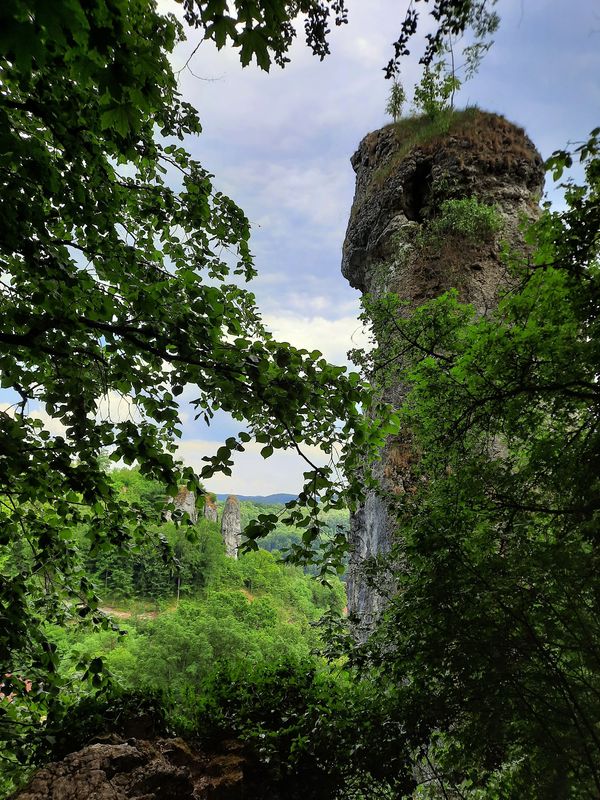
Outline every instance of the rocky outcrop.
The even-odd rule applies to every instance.
[[[352,286],[375,297],[391,291],[405,301],[404,314],[451,288],[457,289],[461,300],[472,304],[483,315],[497,304],[499,291],[512,280],[501,252],[506,247],[523,251],[521,221],[536,216],[543,185],[543,161],[524,131],[499,116],[472,109],[456,114],[446,133],[441,134],[425,121],[411,120],[373,132],[364,138],[351,161],[356,174],[356,191],[343,249],[342,272]],[[371,559],[389,551],[393,538],[398,534],[387,496],[397,495],[410,490],[410,463],[413,457],[408,435],[388,439],[374,472],[383,487],[383,495],[371,493],[351,521],[351,557],[348,586],[348,606],[368,630],[384,604],[384,593],[374,590],[365,577]],[[446,236],[433,247],[424,246],[424,233],[446,199],[476,198],[480,203],[493,206],[501,224],[498,231],[483,239]],[[396,405],[402,404],[404,388],[395,384],[383,391],[384,399]]]
[[[524,131],[497,115],[472,110],[459,115],[447,133],[427,137],[408,130],[409,141],[403,141],[403,125],[391,125],[365,136],[351,160],[356,176],[356,189],[343,249],[342,272],[352,286],[364,292],[396,291],[409,303],[416,305],[451,287],[458,287],[463,298],[484,312],[497,298],[498,290],[506,279],[506,268],[499,256],[501,242],[517,245],[521,244],[520,225],[523,216],[530,217],[536,213],[543,185],[543,161]],[[503,228],[494,241],[484,247],[454,247],[454,253],[430,254],[425,258],[404,252],[403,269],[393,264],[414,236],[444,199],[475,196],[482,202],[495,205],[503,218]]]
[[[26,788],[14,796],[14,800],[232,800],[236,798],[264,796],[252,788],[248,779],[249,763],[238,742],[224,742],[218,754],[209,754],[192,749],[181,739],[162,739],[151,741],[132,739],[121,741],[112,736],[113,741],[96,743],[68,755],[61,761],[49,764],[35,774]]]
[[[205,500],[204,509],[204,518],[212,522],[218,522],[218,512],[216,503],[214,499],[209,495],[205,495],[204,500]]]
[[[178,493],[173,499],[174,511],[167,511],[165,514],[166,519],[170,521],[174,517],[181,518],[184,514],[188,515],[190,523],[196,524],[198,520],[198,511],[196,507],[196,496],[194,491],[189,490],[185,487],[180,487]]]
[[[224,508],[222,513],[221,528],[222,537],[224,542],[227,555],[232,558],[237,558],[238,554],[238,549],[241,542],[241,520],[240,505],[238,499],[234,496],[229,496],[225,502]]]
[[[185,514],[187,514],[191,523],[196,525],[199,517],[196,505],[196,493],[184,487],[180,487],[179,491],[172,501],[174,506],[174,511],[169,511],[165,512],[165,518],[170,521],[175,517],[180,518]],[[217,522],[218,518],[217,504],[210,495],[206,494],[204,497],[204,509],[203,514],[204,518],[212,522]]]

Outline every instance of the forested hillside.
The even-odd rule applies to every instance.
[[[93,554],[82,549],[83,570],[100,588],[100,607],[118,626],[119,630],[82,631],[76,626],[50,629],[49,636],[60,656],[59,670],[69,680],[81,673],[77,666],[99,657],[119,684],[130,689],[167,689],[178,701],[219,663],[249,671],[269,663],[307,659],[320,640],[312,625],[324,612],[341,613],[345,603],[345,591],[339,580],[327,587],[305,576],[299,568],[280,564],[272,554],[262,549],[233,559],[226,556],[218,524],[201,519],[197,525],[178,527],[170,521],[158,524],[155,533],[164,546],[160,549],[148,543],[132,550]],[[132,502],[151,502],[161,488],[131,470],[116,470],[109,476]]]
[[[346,602],[344,584],[335,577],[325,586],[305,574],[301,568],[282,563],[276,547],[296,542],[300,535],[283,526],[268,537],[264,548],[233,558],[226,556],[219,523],[200,518],[195,525],[159,519],[148,530],[148,538],[136,546],[126,541],[121,548],[97,548],[90,538],[90,527],[81,524],[75,541],[78,563],[73,565],[98,590],[98,608],[93,622],[73,616],[65,625],[45,625],[45,633],[56,662],[56,678],[67,690],[52,713],[71,715],[79,700],[90,697],[90,686],[80,680],[86,675],[102,687],[99,700],[137,691],[139,697],[163,696],[170,724],[195,730],[197,710],[212,700],[216,689],[202,691],[224,671],[245,680],[288,664],[326,671],[326,662],[314,658],[313,652],[324,644],[316,624],[323,615],[341,616]],[[146,513],[167,507],[168,500],[160,483],[143,477],[137,469],[122,468],[109,471],[107,479],[124,501]],[[15,574],[28,567],[28,554],[17,544],[6,551],[6,558]],[[46,748],[35,736],[8,744],[15,754],[29,760],[25,748]],[[49,711],[44,702],[29,709],[28,724],[40,726]],[[242,503],[243,520],[255,519],[259,509],[246,501]],[[332,528],[347,522],[347,512],[330,515]],[[50,724],[49,741],[62,741],[65,735]],[[0,787],[7,791],[14,770],[6,768]],[[20,716],[25,713],[16,696],[8,708]],[[261,506],[260,512],[282,514],[283,506]],[[8,696],[11,680],[4,680],[3,697]],[[28,693],[36,692],[29,682]]]
[[[212,523],[201,515],[196,524],[191,526],[188,519],[181,525],[163,518],[147,528],[151,536],[137,547],[85,551],[85,532],[81,535],[82,563],[85,571],[100,587],[103,602],[114,600],[122,601],[135,597],[154,602],[177,596],[190,596],[207,587],[214,588],[223,569],[235,567],[224,556],[220,530],[224,506],[224,501],[215,501],[217,521]],[[119,495],[149,514],[153,508],[166,508],[169,500],[161,483],[143,477],[137,469],[113,469],[108,475]],[[301,531],[278,521],[273,531],[259,542],[260,548],[274,554],[273,563],[301,541]],[[271,514],[281,519],[286,516],[283,504],[256,504],[242,499],[239,506],[243,542],[243,529],[261,514]],[[347,510],[342,509],[322,512],[322,537],[326,539],[346,530],[349,523]]]

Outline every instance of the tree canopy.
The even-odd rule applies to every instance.
[[[132,537],[143,536],[147,510],[119,502],[98,459],[102,452],[139,468],[174,493],[181,482],[197,488],[199,477],[176,462],[173,449],[180,433],[178,399],[187,385],[198,388],[193,403],[198,415],[209,419],[216,409],[225,409],[247,429],[228,439],[203,469],[200,478],[231,469],[231,455],[253,436],[267,458],[276,448],[318,445],[329,455],[337,442],[352,474],[356,456],[349,445],[353,436],[363,452],[376,447],[383,434],[360,416],[357,403],[367,401],[358,377],[326,363],[319,352],[310,353],[277,343],[262,326],[252,294],[239,284],[255,275],[246,217],[233,201],[213,189],[212,177],[180,142],[202,130],[196,111],[180,97],[169,56],[184,31],[173,15],[161,14],[151,0],[98,0],[94,2],[17,0],[0,8],[1,101],[0,106],[0,209],[1,385],[15,402],[0,411],[0,505],[2,545],[20,541],[30,555],[27,569],[15,570],[6,558],[0,603],[0,649],[2,665],[12,670],[15,652],[35,651],[34,662],[46,670],[52,659],[35,618],[93,614],[96,602],[87,579],[77,568],[70,531],[85,523],[92,546],[124,546]],[[347,16],[343,0],[265,3],[187,2],[183,3],[186,22],[220,47],[229,41],[239,48],[242,63],[283,64],[294,35],[293,20],[305,16],[307,45],[321,58],[326,54],[329,18],[341,25]],[[310,464],[300,503],[308,503],[308,514],[292,506],[287,521],[306,527],[295,555],[308,557],[319,532],[316,494],[334,506],[342,501],[329,469]],[[277,523],[265,514],[248,532],[249,542]],[[324,569],[345,546],[342,533],[331,542]],[[106,399],[123,397],[120,414],[112,418]]]
[[[12,399],[0,411],[0,541],[6,553],[0,564],[0,662],[3,672],[51,674],[54,656],[40,621],[80,617],[102,622],[93,588],[76,556],[76,531],[83,525],[92,549],[123,548],[146,534],[146,522],[162,512],[160,496],[151,508],[124,502],[107,477],[101,455],[139,467],[141,473],[160,482],[173,495],[182,482],[193,488],[217,470],[230,473],[231,455],[253,437],[262,444],[265,458],[276,449],[318,444],[327,454],[365,428],[357,407],[363,393],[358,377],[327,363],[320,354],[277,343],[261,324],[252,294],[242,284],[256,274],[250,252],[248,220],[233,201],[213,189],[212,177],[187,151],[180,141],[202,130],[196,111],[180,97],[169,56],[183,32],[179,23],[146,0],[99,0],[88,5],[72,0],[54,3],[19,0],[0,9],[1,92],[0,126],[1,385]],[[178,399],[186,386],[196,387],[192,407],[207,420],[221,408],[245,425],[239,436],[228,439],[198,475],[178,463],[174,453],[180,432]],[[309,466],[303,502],[329,489],[332,504],[341,502],[333,492],[329,469]],[[206,37],[218,37],[221,4],[207,4],[201,14]],[[317,514],[309,507],[306,548],[318,534]],[[288,39],[267,42],[276,54],[289,45]],[[244,47],[260,54],[262,46],[254,39]],[[260,530],[276,524],[265,515]],[[296,520],[305,512],[291,509]]]

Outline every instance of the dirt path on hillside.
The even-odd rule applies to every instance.
[[[133,617],[137,619],[156,619],[161,612],[157,611],[146,611],[137,613],[109,606],[100,606],[99,610],[108,615],[120,619],[129,619]],[[171,611],[175,610],[175,607],[166,609],[166,611]]]

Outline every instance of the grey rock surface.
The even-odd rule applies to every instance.
[[[229,496],[225,502],[221,522],[221,530],[222,536],[225,546],[226,553],[230,558],[238,558],[238,551],[241,541],[241,522],[240,505],[238,499],[234,496]]]
[[[389,125],[364,137],[351,161],[356,174],[355,194],[343,248],[342,272],[353,287],[377,297],[392,291],[406,302],[404,314],[453,287],[458,290],[461,301],[472,303],[479,314],[486,314],[497,305],[500,290],[512,281],[501,254],[505,245],[522,252],[525,248],[521,231],[522,221],[537,217],[544,179],[543,160],[523,130],[495,114],[473,111],[446,134],[422,140],[412,146],[402,139],[403,126]],[[386,579],[380,577],[377,589],[368,579],[368,566],[374,557],[384,556],[399,533],[387,500],[371,492],[352,520],[350,533],[351,555],[348,583],[348,608],[360,621],[359,636],[366,635],[385,603]],[[418,246],[418,235],[436,207],[445,199],[475,197],[482,203],[495,206],[502,223],[500,231],[489,240],[470,242],[451,237],[434,250]],[[411,443],[399,437],[388,439],[374,471],[388,497],[410,491]],[[384,399],[399,407],[404,397],[405,388],[397,384],[384,391]]]
[[[212,522],[217,522],[218,518],[218,512],[216,503],[209,495],[205,495],[204,518]]]
[[[180,487],[178,494],[174,497],[172,501],[175,508],[174,512],[167,511],[165,515],[167,520],[171,520],[175,515],[180,516],[186,513],[189,515],[189,519],[192,524],[196,524],[198,520],[198,510],[196,507],[196,497],[195,492],[189,490],[185,487]]]

